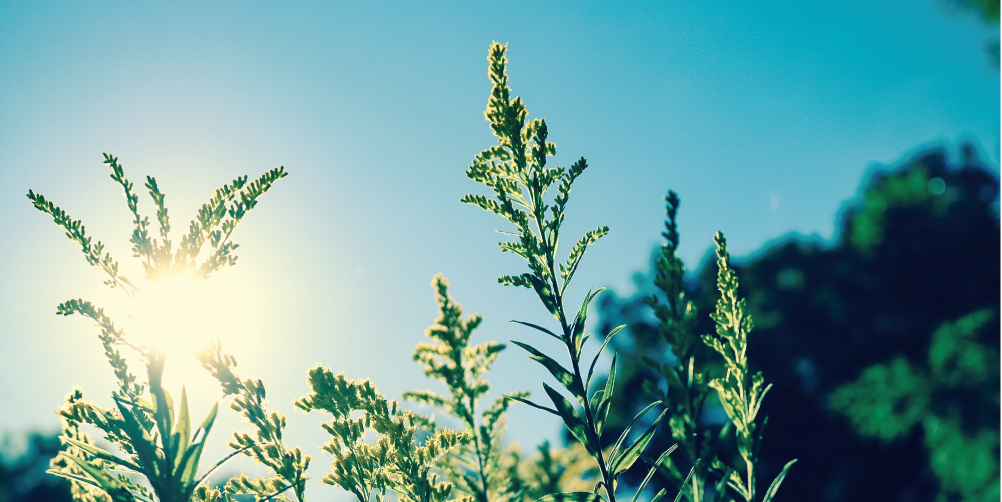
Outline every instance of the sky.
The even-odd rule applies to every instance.
[[[483,189],[463,174],[475,154],[495,143],[483,114],[489,91],[486,55],[492,40],[508,44],[510,86],[525,100],[530,117],[546,117],[559,166],[585,156],[591,168],[575,183],[563,232],[568,240],[602,224],[612,232],[589,250],[567,297],[575,305],[590,287],[609,287],[624,295],[632,293],[631,274],[645,268],[662,229],[664,193],[671,188],[681,195],[681,254],[693,271],[708,254],[714,232],[722,229],[738,259],[790,233],[831,241],[838,213],[868,173],[897,164],[925,148],[944,147],[957,159],[961,142],[971,142],[997,175],[999,162],[999,71],[984,49],[1000,30],[937,0],[806,2],[424,2],[211,2],[3,2],[0,9],[0,339],[0,433],[59,427],[54,411],[74,384],[105,405],[114,382],[93,327],[82,318],[55,316],[57,303],[83,297],[133,316],[121,292],[106,289],[72,242],[24,197],[29,188],[43,194],[83,222],[136,279],[142,276],[126,242],[133,228],[120,189],[107,176],[101,153],[117,155],[137,188],[152,174],[166,194],[175,229],[181,231],[214,189],[240,175],[255,177],[280,164],[288,171],[235,232],[239,265],[217,273],[201,290],[184,292],[173,312],[198,311],[212,322],[157,321],[154,335],[189,340],[219,337],[245,373],[266,380],[273,406],[291,417],[288,438],[315,453],[314,480],[326,466],[318,415],[304,415],[290,404],[306,393],[305,372],[317,364],[373,381],[392,399],[405,390],[429,386],[409,355],[437,314],[430,281],[437,272],[449,277],[456,300],[487,318],[473,340],[523,340],[555,354],[560,349],[508,320],[554,323],[530,291],[498,286],[496,276],[523,272],[524,263],[496,248],[506,222],[458,200]],[[539,395],[546,372],[512,348],[503,354],[490,375],[496,391],[528,389]],[[510,438],[526,447],[560,435],[556,419],[521,407],[510,412]],[[187,388],[196,409],[207,410],[216,387],[195,368],[179,361],[169,383]],[[152,217],[150,200],[142,193],[139,209]],[[222,424],[240,427],[231,412]],[[218,453],[227,433],[216,432]]]

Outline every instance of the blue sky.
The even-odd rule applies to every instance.
[[[226,314],[241,329],[232,348],[245,371],[268,381],[275,404],[292,416],[290,436],[311,448],[321,442],[317,419],[294,411],[290,402],[306,392],[305,371],[318,362],[357,378],[372,377],[389,397],[425,383],[408,355],[436,314],[429,280],[442,271],[468,311],[486,315],[479,339],[532,341],[536,334],[507,323],[510,318],[544,323],[548,316],[526,291],[497,286],[497,275],[522,271],[523,264],[495,247],[503,221],[457,200],[480,188],[462,174],[474,155],[494,142],[482,114],[490,88],[485,57],[492,40],[509,43],[511,86],[526,101],[530,116],[546,117],[560,166],[585,156],[592,168],[575,184],[564,232],[570,238],[604,223],[612,232],[588,253],[569,296],[578,299],[589,286],[608,286],[629,294],[631,273],[645,266],[661,230],[663,195],[669,187],[681,194],[682,255],[693,269],[706,254],[714,231],[723,229],[736,256],[747,255],[788,232],[832,238],[836,214],[872,166],[895,164],[922,147],[971,141],[999,172],[999,73],[983,50],[999,29],[954,11],[943,1],[830,2],[539,2],[426,4],[363,3],[179,2],[155,7],[133,3],[4,2],[0,8],[0,250],[0,319],[0,431],[56,426],[54,410],[74,383],[103,400],[113,385],[93,329],[82,319],[55,317],[55,304],[73,297],[105,299],[99,272],[88,269],[77,249],[23,196],[30,187],[55,200],[125,263],[129,259],[129,215],[101,160],[101,152],[116,154],[137,186],[148,173],[157,177],[179,229],[216,187],[241,174],[257,175],[280,164],[289,171],[238,230],[240,264],[216,278],[236,292]],[[539,390],[545,373],[511,349],[492,373],[497,388]],[[521,408],[510,416],[512,437],[526,445],[557,436],[558,423]]]

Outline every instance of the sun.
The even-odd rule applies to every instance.
[[[124,306],[126,315],[122,326],[130,343],[151,350],[159,351],[166,356],[167,365],[164,377],[165,385],[185,385],[191,394],[193,384],[200,386],[209,375],[198,363],[194,354],[216,339],[222,341],[224,352],[235,353],[244,360],[258,346],[262,315],[254,289],[240,273],[229,272],[203,281],[184,273],[163,276],[156,281],[150,281]]]

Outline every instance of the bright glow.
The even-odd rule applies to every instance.
[[[116,319],[122,319],[121,325],[129,342],[163,352],[168,357],[163,380],[165,385],[179,392],[181,385],[187,386],[189,397],[218,389],[215,383],[199,365],[194,354],[204,348],[207,343],[219,339],[225,352],[235,354],[239,360],[246,360],[257,343],[262,315],[252,288],[234,271],[228,270],[223,274],[218,273],[209,280],[199,281],[188,275],[166,276],[154,283],[147,282],[133,300],[124,305],[126,315]]]

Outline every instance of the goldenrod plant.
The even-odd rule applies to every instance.
[[[203,447],[217,415],[218,403],[212,407],[200,425],[194,428],[189,412],[186,393],[183,387],[178,407],[161,382],[167,358],[157,349],[133,344],[102,308],[78,298],[58,305],[58,315],[80,314],[93,320],[101,331],[99,336],[119,386],[112,394],[113,406],[106,408],[84,399],[79,388],[72,392],[59,412],[63,423],[63,451],[52,461],[50,473],[70,479],[74,498],[77,502],[187,502],[194,500],[208,502],[238,494],[253,493],[257,502],[288,498],[284,493],[291,489],[299,502],[303,502],[308,458],[298,448],[290,449],[281,442],[285,418],[266,409],[264,384],[259,380],[240,380],[229,370],[236,365],[234,357],[221,355],[217,343],[203,360],[221,380],[226,395],[237,394],[232,406],[258,428],[256,434],[236,433],[230,445],[234,451],[203,472],[199,472]],[[160,239],[150,237],[150,221],[138,212],[138,196],[117,158],[105,153],[104,162],[112,170],[111,178],[123,188],[127,205],[134,218],[131,241],[135,258],[140,258],[148,281],[156,281],[168,275],[187,274],[201,281],[224,266],[236,263],[231,235],[238,224],[277,180],[287,175],[282,166],[271,170],[249,184],[245,175],[217,190],[201,208],[175,251],[169,238],[170,224],[164,196],[153,177],[147,177],[146,187],[156,206]],[[29,190],[27,195],[37,209],[50,215],[72,241],[80,245],[88,263],[103,270],[109,278],[104,283],[133,297],[141,289],[121,273],[118,262],[87,234],[84,225],[41,195]],[[238,453],[253,457],[272,469],[279,479],[251,480],[243,476],[230,482],[221,490],[209,487],[209,476]],[[133,374],[119,348],[133,350],[147,368],[143,379]],[[84,425],[94,426],[121,454],[97,447],[87,432],[80,429]],[[200,263],[196,261],[207,243],[211,254]]]
[[[595,367],[605,345],[601,347],[590,363],[584,360],[585,329],[589,304],[600,291],[589,291],[576,314],[569,316],[565,307],[565,292],[589,246],[608,233],[606,225],[588,232],[578,240],[563,263],[557,257],[559,234],[572,184],[588,167],[583,157],[568,169],[546,167],[547,157],[556,154],[555,144],[547,141],[548,130],[544,119],[526,121],[527,111],[520,97],[512,98],[508,84],[506,46],[494,42],[491,48],[489,74],[493,87],[485,115],[499,143],[476,155],[466,175],[493,190],[493,199],[480,195],[467,195],[461,200],[502,216],[516,227],[515,240],[498,243],[502,250],[520,256],[528,262],[529,272],[518,275],[504,275],[497,280],[501,284],[531,288],[558,323],[557,333],[543,326],[523,321],[515,321],[559,340],[566,347],[569,369],[527,343],[512,342],[529,352],[531,358],[541,363],[577,402],[576,406],[559,391],[544,382],[543,387],[553,407],[535,403],[515,394],[510,398],[560,417],[567,428],[595,459],[601,475],[594,491],[602,490],[609,502],[615,502],[618,477],[635,463],[652,437],[665,412],[648,422],[642,420],[658,403],[653,403],[641,411],[608,451],[604,449],[603,425],[609,411],[615,384],[616,362],[614,355],[606,385],[589,396]],[[547,495],[545,500],[603,500],[595,492],[573,492]],[[544,194],[557,183],[557,194],[552,205],[545,203]],[[633,426],[642,423],[648,428],[637,437],[632,434]],[[622,326],[605,336],[607,344]]]
[[[511,400],[503,396],[496,399],[478,415],[481,399],[491,390],[486,375],[492,364],[505,348],[504,344],[490,341],[471,346],[470,341],[473,332],[484,320],[479,314],[463,318],[462,306],[449,296],[447,279],[439,274],[432,280],[440,313],[434,324],[424,334],[432,341],[419,344],[414,350],[413,359],[424,365],[424,375],[443,383],[449,391],[449,396],[442,396],[430,390],[417,390],[404,393],[404,399],[432,406],[463,424],[471,440],[458,449],[445,466],[450,478],[459,490],[479,502],[501,502],[521,498],[522,491],[518,478],[504,468],[503,459],[506,453],[502,442],[507,410]],[[528,392],[512,394],[524,399],[529,397]]]
[[[696,334],[694,328],[698,310],[687,297],[684,285],[685,266],[677,252],[679,241],[677,215],[681,200],[673,190],[666,195],[665,243],[661,245],[661,255],[655,261],[656,275],[653,283],[667,297],[664,303],[654,296],[645,299],[659,321],[659,334],[676,359],[674,364],[660,362],[669,358],[645,357],[645,362],[657,372],[662,380],[646,380],[644,389],[660,401],[670,413],[668,421],[671,436],[679,447],[680,452],[663,462],[661,469],[680,491],[680,496],[695,502],[707,498],[706,484],[715,476],[713,500],[727,500],[729,488],[747,501],[755,500],[755,466],[765,420],[758,420],[758,411],[769,388],[760,372],[750,374],[747,356],[747,337],[754,325],[744,301],[737,296],[738,280],[731,266],[724,235],[716,234],[718,277],[717,286],[720,293],[715,312],[710,315],[716,326],[716,336]],[[715,397],[723,406],[729,420],[718,428],[699,422],[708,401]],[[795,459],[787,464],[762,497],[764,502],[772,499]],[[721,449],[728,447],[734,441],[742,465],[735,466],[721,457]],[[696,358],[697,350],[705,343],[720,359]],[[719,376],[721,361],[724,374]]]
[[[331,470],[321,479],[323,483],[340,487],[352,493],[361,502],[386,500],[387,489],[397,492],[402,500],[413,502],[444,502],[449,496],[454,486],[448,481],[439,481],[439,475],[432,470],[447,452],[472,439],[469,433],[439,428],[419,446],[416,435],[423,422],[415,413],[401,409],[396,401],[388,401],[369,380],[352,380],[319,365],[310,370],[308,377],[311,393],[297,401],[296,405],[306,411],[325,411],[334,417],[322,426],[333,438],[322,448],[333,456]],[[366,440],[372,433],[377,437],[373,443]]]
[[[762,372],[751,373],[747,357],[748,337],[754,325],[744,299],[738,297],[738,279],[730,265],[730,257],[723,234],[718,232],[715,237],[718,272],[717,286],[720,292],[715,311],[711,316],[716,325],[716,335],[702,335],[704,342],[722,356],[725,362],[726,375],[709,380],[708,385],[715,390],[735,432],[736,444],[743,465],[733,467],[719,460],[715,461],[713,467],[723,471],[717,490],[718,494],[722,493],[724,484],[748,502],[756,501],[756,466],[766,419],[758,419],[761,405],[772,384],[765,385]],[[773,498],[791,466],[795,463],[795,459],[787,463],[765,491],[761,500],[767,502]]]
[[[677,214],[682,201],[674,191],[669,191],[666,197],[665,241],[655,262],[656,273],[654,284],[665,296],[666,301],[661,301],[654,295],[645,299],[660,322],[658,332],[674,357],[675,365],[664,361],[671,359],[646,356],[643,360],[662,378],[643,382],[646,392],[660,401],[670,414],[668,421],[671,436],[678,446],[678,450],[662,464],[661,470],[690,501],[702,500],[708,473],[724,438],[728,436],[732,428],[729,422],[721,428],[707,427],[699,421],[712,391],[709,385],[713,364],[706,360],[697,360],[697,352],[704,343],[694,329],[698,313],[694,303],[687,298],[684,284],[685,266],[677,252],[680,237],[677,224]]]
[[[548,384],[542,384],[553,406],[538,404],[516,394],[508,397],[557,416],[597,462],[600,478],[591,492],[553,493],[542,498],[548,501],[615,501],[618,477],[642,457],[652,466],[632,497],[636,501],[658,470],[666,471],[680,487],[676,499],[702,500],[708,471],[718,472],[714,497],[726,501],[729,489],[749,502],[756,500],[755,468],[764,420],[758,420],[758,411],[768,390],[760,373],[751,373],[746,359],[747,337],[753,322],[745,311],[745,302],[737,297],[737,278],[731,269],[724,236],[717,234],[720,300],[712,317],[717,326],[717,336],[694,336],[691,328],[697,312],[685,298],[682,282],[684,267],[674,252],[679,242],[675,217],[679,201],[677,195],[670,193],[667,202],[666,244],[659,265],[657,284],[669,297],[669,306],[651,302],[662,324],[662,334],[679,362],[678,366],[657,365],[668,384],[663,392],[656,383],[648,387],[658,400],[642,409],[614,441],[603,441],[604,424],[613,401],[617,368],[614,354],[605,384],[591,394],[595,365],[606,346],[624,326],[612,328],[584,373],[584,343],[592,336],[584,334],[589,304],[600,291],[589,291],[573,318],[565,309],[565,292],[588,247],[609,232],[604,225],[578,239],[564,263],[557,258],[559,234],[572,184],[588,166],[583,157],[568,169],[546,167],[547,157],[555,154],[555,146],[549,141],[545,119],[526,120],[527,110],[519,97],[512,98],[508,84],[506,46],[494,42],[489,57],[493,88],[485,115],[499,143],[476,156],[466,176],[492,189],[494,197],[468,195],[461,200],[502,216],[517,228],[513,240],[499,243],[502,250],[526,259],[530,272],[499,277],[499,284],[531,288],[559,325],[557,332],[532,322],[514,321],[559,340],[566,347],[569,368],[529,344],[514,342],[544,366],[577,401],[577,406]],[[711,389],[715,390],[730,422],[715,433],[706,431],[702,437],[697,433],[699,415]],[[710,379],[709,367],[694,360],[695,346],[704,343],[721,355],[725,363],[726,375]],[[644,451],[662,420],[667,416],[677,444],[656,456]],[[722,438],[733,434],[743,464],[733,467],[715,457]],[[793,462],[789,462],[760,498],[765,502],[772,499]],[[669,457],[681,443],[690,467],[685,475]],[[544,200],[545,193],[556,183],[557,194],[551,206]],[[652,420],[645,415],[662,403],[666,408]],[[663,489],[652,498],[655,502],[667,495]],[[638,435],[633,428],[642,424],[648,428]]]

